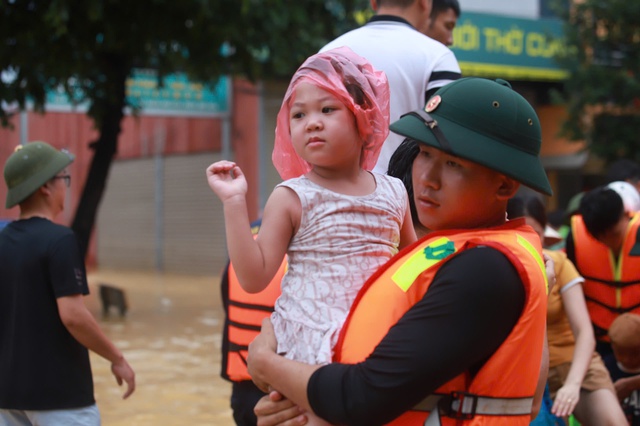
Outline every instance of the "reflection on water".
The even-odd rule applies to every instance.
[[[199,425],[233,426],[229,401],[230,385],[219,377],[221,327],[223,315],[219,294],[219,277],[201,277],[132,272],[98,271],[88,275],[92,293],[86,300],[87,305],[98,318],[104,331],[123,352],[136,372],[137,390],[127,401],[120,398],[125,391],[117,385],[110,371],[110,364],[95,354],[91,355],[94,377],[96,398],[104,426]],[[106,319],[102,318],[97,292],[98,283],[107,283],[125,289],[130,310],[125,319],[120,319],[115,311]]]

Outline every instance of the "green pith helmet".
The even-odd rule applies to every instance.
[[[4,176],[8,191],[6,201],[6,208],[10,208],[22,202],[74,160],[74,156],[68,152],[58,150],[44,142],[37,141],[18,146],[7,160],[4,167]]]
[[[441,88],[431,97],[424,110],[415,111],[404,115],[390,126],[390,130],[396,133],[434,147],[456,156],[472,161],[504,174],[538,191],[552,196],[551,187],[539,156],[541,144],[541,129],[538,117],[531,105],[504,80],[491,80],[480,78],[464,78],[455,81]]]

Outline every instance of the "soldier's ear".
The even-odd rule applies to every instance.
[[[39,192],[43,194],[47,194],[51,192],[51,181],[48,181],[39,188],[38,189]]]
[[[501,175],[500,179],[501,181],[500,186],[499,186],[496,194],[499,199],[503,200],[507,200],[513,197],[517,192],[520,186],[520,183],[514,179],[509,177],[505,175]]]

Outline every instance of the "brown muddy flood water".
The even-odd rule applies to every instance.
[[[103,426],[152,426],[201,425],[234,426],[229,406],[230,384],[219,377],[221,334],[223,312],[219,294],[219,276],[195,276],[98,270],[89,274],[91,295],[85,299],[91,311],[96,315],[103,330],[122,351],[136,372],[137,390],[128,400],[122,400],[123,389],[118,387],[110,371],[110,364],[95,354],[91,354],[97,403],[101,413]],[[125,289],[130,311],[123,320],[114,309],[108,318],[102,318],[97,286],[101,282]]]

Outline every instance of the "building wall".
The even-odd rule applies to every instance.
[[[227,121],[219,117],[196,117],[128,116],[124,119],[118,145],[118,153],[113,163],[87,258],[88,266],[139,269],[162,267],[167,271],[202,273],[217,273],[227,259],[221,206],[206,183],[205,170],[210,163],[221,158],[226,133],[228,137],[229,154],[243,169],[249,183],[248,203],[251,219],[257,218],[260,210],[258,159],[258,92],[253,84],[243,81],[234,81],[232,91],[232,109]],[[58,148],[66,148],[77,156],[69,168],[72,180],[64,213],[57,218],[58,223],[71,224],[93,154],[88,144],[98,137],[92,122],[83,113],[67,112],[52,112],[42,115],[29,112],[27,122],[27,141],[43,140]],[[0,129],[0,160],[2,164],[21,141],[20,119],[13,119],[13,129]],[[155,190],[160,183],[163,187],[161,216],[156,213]],[[0,205],[0,219],[14,219],[18,217],[18,208],[8,210]],[[156,153],[164,159],[164,168],[158,178],[155,160]],[[164,225],[161,236],[156,230],[158,216]],[[6,199],[6,187],[3,183],[0,187],[0,199]],[[158,239],[162,242],[160,262],[156,253]]]
[[[227,260],[222,205],[209,188],[204,177],[204,170],[212,162],[220,159],[220,153],[204,152],[198,153],[126,159],[118,161],[113,167],[109,187],[104,197],[97,223],[97,254],[101,268],[142,269],[194,274],[218,274]]]

